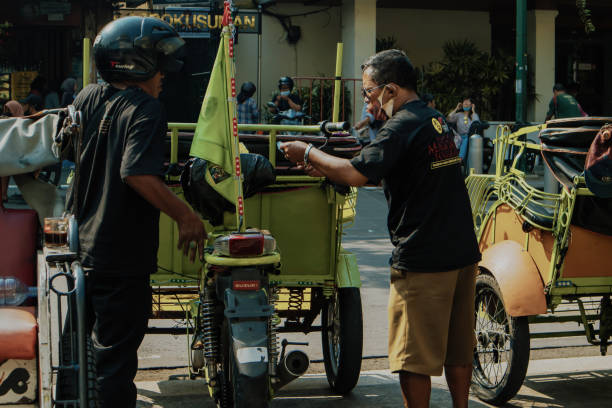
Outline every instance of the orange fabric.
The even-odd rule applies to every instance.
[[[36,358],[37,332],[37,324],[33,308],[31,307],[0,307],[0,362],[10,359],[20,359],[24,360]]]

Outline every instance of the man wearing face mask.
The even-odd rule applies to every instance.
[[[331,156],[303,142],[289,142],[280,145],[288,159],[298,164],[314,177],[323,175],[336,183],[354,186],[382,183],[389,206],[388,227],[394,249],[390,260],[389,339],[389,360],[391,370],[400,374],[400,384],[406,407],[415,408],[428,407],[431,389],[430,376],[440,376],[444,370],[455,408],[467,407],[475,341],[473,312],[475,276],[480,255],[473,227],[470,205],[461,170],[461,161],[451,133],[442,115],[422,102],[416,93],[417,73],[404,52],[397,50],[386,50],[369,57],[362,66],[363,94],[365,101],[372,106],[381,105],[379,115],[388,117],[375,140],[351,160]]]
[[[269,111],[272,113],[276,113],[285,111],[292,109],[295,111],[302,111],[302,102],[300,98],[297,94],[292,93],[294,82],[290,77],[280,77],[278,84],[279,93],[274,96],[272,101],[276,107],[269,107]]]

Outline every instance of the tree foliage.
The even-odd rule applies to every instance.
[[[596,29],[591,19],[591,11],[587,7],[587,0],[576,0],[576,6],[578,10],[578,14],[584,26],[585,31],[588,35],[596,30]]]
[[[429,64],[422,69],[422,74],[419,86],[419,92],[433,94],[436,99],[438,110],[446,113],[456,106],[464,97],[470,97],[477,106],[477,111],[483,120],[500,119],[507,116],[508,107],[503,105],[512,91],[514,71],[514,57],[498,51],[493,55],[482,51],[472,42],[468,40],[446,42],[443,47],[444,56],[441,60]]]

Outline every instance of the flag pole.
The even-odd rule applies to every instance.
[[[226,87],[228,98],[228,116],[230,120],[231,147],[233,160],[233,172],[235,194],[236,220],[237,230],[241,232],[245,230],[244,214],[244,204],[240,155],[237,116],[236,93],[235,67],[234,54],[234,38],[235,28],[231,14],[231,1],[225,1],[222,25],[222,39],[224,43],[226,62],[225,67]]]

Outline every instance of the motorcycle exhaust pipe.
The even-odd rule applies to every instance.
[[[277,380],[272,386],[275,391],[281,388],[302,375],[306,372],[309,366],[309,358],[304,352],[297,350],[293,350],[288,353],[279,363],[277,366]]]

